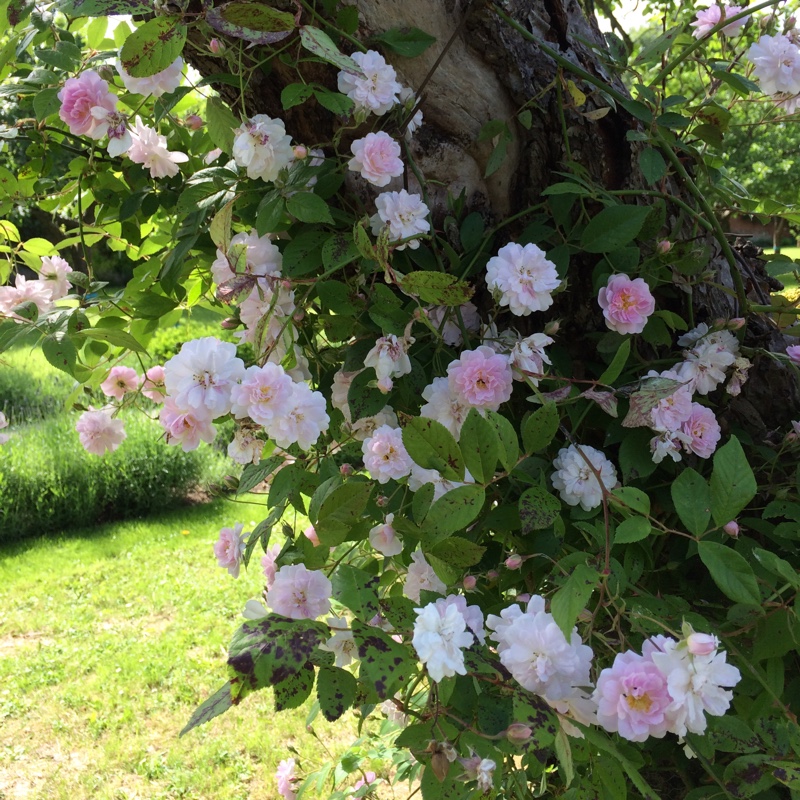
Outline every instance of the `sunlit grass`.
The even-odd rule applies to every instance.
[[[250,570],[235,581],[216,564],[211,548],[221,526],[260,519],[258,507],[218,501],[210,505],[182,509],[153,521],[126,522],[75,532],[62,539],[45,538],[0,548],[0,778],[0,797],[51,800],[115,800],[179,798],[218,800],[264,800],[277,797],[273,775],[278,762],[293,754],[308,772],[329,758],[324,748],[340,754],[355,729],[351,719],[330,726],[319,715],[313,723],[318,740],[304,729],[310,703],[295,711],[274,714],[271,691],[250,696],[239,706],[178,740],[178,734],[196,706],[225,681],[225,650],[247,600],[259,595],[262,583],[257,555]]]

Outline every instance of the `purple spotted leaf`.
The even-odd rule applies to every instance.
[[[661,400],[670,396],[683,384],[679,381],[666,378],[649,378],[643,380],[638,384],[639,388],[630,395],[630,407],[628,413],[621,423],[623,427],[637,427],[648,426],[652,425],[651,412]],[[624,388],[617,393],[625,394]]]
[[[209,721],[225,712],[234,704],[231,693],[231,684],[229,682],[225,684],[198,707],[193,713],[189,721],[179,734],[181,737],[194,728]]]
[[[363,78],[364,74],[362,70],[352,58],[341,53],[330,37],[320,29],[308,25],[300,27],[300,36],[303,47],[321,59],[356,77]]]
[[[295,30],[295,18],[291,13],[280,11],[260,4],[243,2],[229,2],[207,11],[206,20],[209,25],[219,32],[231,37],[243,39],[253,44],[272,44],[287,38]]]
[[[618,409],[617,411],[618,401],[613,392],[607,391],[601,391],[590,389],[582,393],[581,396],[591,400],[598,404],[604,412],[615,418],[618,418]]]
[[[314,683],[315,670],[313,664],[307,661],[299,671],[290,675],[283,680],[273,685],[275,711],[277,712],[298,707],[303,704],[311,693]]]
[[[408,650],[385,633],[381,629],[367,625],[357,620],[353,620],[351,628],[358,651],[361,669],[359,678],[374,688],[379,698],[385,699],[393,695],[415,672],[416,660],[412,658]]]
[[[137,78],[149,77],[169,67],[182,52],[187,37],[187,29],[179,16],[159,16],[138,27],[125,41],[120,52],[120,58],[123,66],[130,75]]]
[[[226,304],[231,304],[239,301],[251,293],[257,282],[256,276],[248,274],[237,274],[235,277],[220,284],[217,288],[216,296],[219,301]]]
[[[357,683],[352,674],[343,669],[331,666],[320,668],[317,678],[317,695],[323,716],[330,722],[337,720],[352,706],[356,696]]]
[[[228,666],[231,677],[231,692],[234,704],[251,692],[279,684],[303,670],[307,670],[311,655],[319,644],[329,638],[329,630],[324,624],[310,620],[294,620],[274,614],[261,619],[244,623],[234,635],[229,650]]]
[[[739,757],[726,766],[722,780],[726,790],[733,798],[746,798],[762,792],[767,789],[775,783],[770,764],[770,756],[763,754],[752,754]]]
[[[57,4],[64,15],[71,17],[91,17],[125,15],[142,15],[152,13],[154,3],[150,0],[62,0]]]

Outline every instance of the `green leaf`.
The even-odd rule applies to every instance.
[[[212,28],[231,37],[243,39],[253,44],[272,44],[287,38],[295,28],[295,20],[291,13],[277,10],[261,4],[244,2],[229,2],[218,6],[206,9],[205,20]]]
[[[335,115],[347,117],[351,114],[354,107],[354,101],[350,98],[340,93],[322,89],[314,89],[314,97],[321,106]]]
[[[723,783],[730,794],[736,798],[745,798],[760,794],[774,784],[775,780],[771,773],[770,764],[771,756],[764,754],[752,754],[738,757],[726,766],[723,776]],[[692,747],[692,740],[687,737],[688,742]]]
[[[386,406],[386,396],[373,386],[368,385],[376,380],[374,371],[366,368],[353,379],[348,390],[348,403],[353,421],[378,414]]]
[[[73,17],[85,16],[90,17],[100,16],[139,15],[152,13],[153,9],[151,0],[63,0],[57,4],[60,10],[66,15]]]
[[[436,37],[430,35],[418,28],[412,27],[410,28],[392,28],[376,36],[376,40],[384,44],[387,48],[404,57],[411,58],[419,56],[436,41]]]
[[[283,457],[273,456],[263,459],[261,459],[258,464],[249,464],[245,466],[242,472],[237,489],[236,494],[241,495],[250,491],[268,478],[283,461]]]
[[[622,544],[640,541],[650,535],[652,528],[649,520],[641,516],[632,516],[622,521],[617,527],[614,539],[614,544]]]
[[[705,735],[716,751],[732,753],[747,753],[756,752],[761,749],[759,738],[741,719],[727,715],[722,717],[708,717],[709,726]]]
[[[11,197],[16,194],[18,190],[18,182],[16,176],[9,170],[5,167],[0,166],[0,195]]]
[[[466,484],[450,490],[433,503],[421,526],[425,533],[425,542],[432,546],[456,532],[464,529],[473,522],[480,513],[484,505],[485,493],[483,487],[475,484]]]
[[[333,547],[346,540],[352,529],[360,520],[369,498],[372,488],[372,482],[350,479],[328,495],[321,505],[317,520],[313,523],[321,544],[327,547]]]
[[[51,115],[57,113],[60,107],[60,101],[57,96],[60,89],[56,88],[48,88],[40,90],[35,96],[33,100],[33,105],[35,116],[38,121],[42,121]]]
[[[229,155],[231,154],[235,136],[233,130],[239,126],[240,122],[220,99],[212,97],[206,101],[206,119],[207,131],[214,145]]]
[[[412,657],[408,648],[396,642],[381,630],[354,619],[351,624],[353,636],[357,646],[362,679],[366,679],[374,688],[380,699],[386,699],[391,696],[417,672],[417,661]]]
[[[723,525],[732,520],[743,510],[756,494],[757,483],[740,443],[735,436],[731,436],[730,441],[714,453],[714,468],[710,479],[711,497],[711,512],[715,522],[719,525]]]
[[[622,343],[616,352],[610,364],[603,373],[598,380],[600,384],[610,385],[618,378],[625,366],[631,350],[631,338],[629,337],[624,339]]]
[[[403,442],[410,457],[417,465],[425,469],[438,470],[446,480],[462,481],[464,477],[464,460],[460,449],[453,436],[440,422],[424,417],[413,417],[402,430]]]
[[[103,341],[115,346],[122,347],[132,351],[142,353],[146,352],[145,348],[129,333],[123,330],[107,328],[83,328],[72,335],[76,337],[81,337]]]
[[[731,87],[736,93],[743,97],[747,97],[752,93],[761,94],[762,90],[758,84],[738,74],[721,69],[713,71],[712,76]]]
[[[516,465],[519,458],[519,444],[517,435],[514,426],[504,417],[497,412],[489,411],[486,414],[486,418],[494,427],[501,445],[500,456],[499,456],[501,463],[507,471],[511,471]]]
[[[474,295],[474,289],[464,281],[457,280],[454,276],[445,273],[430,271],[418,271],[407,274],[403,279],[401,285],[402,290],[408,294],[417,296],[425,303],[447,306],[459,306],[468,301]]]
[[[588,223],[581,237],[581,248],[590,253],[601,253],[614,251],[633,241],[641,229],[650,211],[650,206],[620,205],[604,208]]]
[[[585,564],[577,564],[572,570],[570,576],[562,587],[556,592],[551,601],[551,614],[569,642],[571,632],[581,611],[585,608],[597,584],[599,577],[598,572]]]
[[[120,52],[120,58],[125,69],[131,76],[138,78],[149,77],[169,67],[182,52],[186,40],[187,28],[182,24],[180,16],[158,16],[137,28],[125,41]]]
[[[645,516],[649,516],[651,506],[649,497],[646,493],[634,487],[621,487],[614,489],[611,493],[610,498],[611,502],[620,507],[627,513],[633,512]]]
[[[666,173],[666,163],[661,153],[653,148],[649,147],[642,150],[639,154],[639,166],[648,184],[656,184],[663,178]]]
[[[459,444],[464,460],[466,468],[478,483],[487,483],[493,478],[499,457],[500,445],[494,426],[482,417],[477,410],[473,408],[469,412],[460,432]]]
[[[523,492],[519,499],[519,514],[522,524],[522,533],[526,534],[536,530],[542,530],[551,526],[561,511],[561,501],[540,486],[531,486]]]
[[[204,702],[194,711],[185,727],[179,732],[179,737],[181,737],[196,727],[209,721],[220,715],[232,707],[233,703],[231,692],[231,683],[227,682]]]
[[[300,36],[302,46],[321,59],[356,77],[364,77],[363,71],[353,59],[341,53],[329,36],[320,29],[307,25],[300,28]]]
[[[287,245],[283,252],[284,273],[290,277],[300,277],[318,270],[321,263],[321,253],[324,243],[329,236],[327,231],[315,228],[307,228]]]
[[[479,563],[487,548],[462,537],[453,536],[433,546],[430,554],[455,567],[464,569]]]
[[[692,468],[685,468],[672,483],[671,488],[672,499],[679,517],[689,532],[698,536],[704,533],[708,526],[711,514],[711,493],[708,484],[704,478]]]
[[[522,436],[525,453],[534,453],[545,449],[552,442],[559,428],[560,420],[558,409],[555,403],[547,402],[529,416],[523,425]]]
[[[77,357],[77,351],[71,339],[62,333],[47,335],[43,340],[41,345],[43,354],[50,364],[60,370],[70,375],[74,373]]]
[[[356,618],[363,619],[370,619],[380,612],[378,592],[380,581],[379,577],[345,563],[338,566],[332,576],[333,598],[351,611]]]
[[[284,110],[288,109],[301,104],[313,95],[313,87],[307,84],[299,83],[293,83],[285,86],[281,93],[281,103]]]
[[[322,250],[322,262],[326,271],[331,271],[346,265],[359,258],[359,251],[351,235],[338,233],[331,236],[326,240]]]
[[[776,553],[759,548],[754,548],[752,552],[757,561],[766,569],[788,583],[796,589],[800,589],[800,574],[787,560],[780,558]]]
[[[293,620],[274,614],[270,614],[262,619],[245,622],[234,635],[230,645],[228,663],[231,676],[231,692],[234,703],[238,703],[243,697],[252,692],[278,683],[303,670],[318,645],[329,638],[329,630],[326,625],[310,620]]]
[[[708,541],[700,541],[698,545],[698,552],[702,560],[719,589],[730,599],[740,603],[760,605],[761,601],[761,596],[755,576],[751,567],[741,555],[731,548],[721,544]]]
[[[317,695],[321,711],[326,720],[332,722],[340,718],[353,704],[356,696],[357,682],[351,673],[346,670],[335,667],[320,667],[317,678]]]
[[[332,224],[333,220],[327,203],[320,197],[312,192],[299,192],[289,197],[286,204],[287,210],[290,214],[302,222],[311,223],[327,223]]]
[[[133,303],[136,317],[140,319],[159,319],[177,307],[178,304],[173,300],[163,295],[150,292],[145,292],[134,298]]]

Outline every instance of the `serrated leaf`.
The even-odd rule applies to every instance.
[[[714,466],[710,480],[711,498],[711,513],[717,525],[723,525],[732,520],[745,508],[755,495],[757,490],[757,483],[740,443],[734,435],[731,439],[714,453]]]
[[[286,204],[287,211],[299,221],[309,223],[327,223],[332,224],[333,220],[327,203],[320,197],[312,192],[297,192],[287,199]]]
[[[459,447],[451,433],[440,422],[424,417],[413,417],[402,430],[402,438],[408,454],[416,464],[424,469],[431,469],[439,471],[446,480],[460,481],[464,480],[464,460]]]
[[[623,544],[641,541],[649,536],[652,530],[649,520],[641,516],[631,516],[618,524],[614,538],[614,544]]]
[[[185,727],[179,733],[180,738],[194,728],[209,721],[227,711],[233,704],[231,693],[231,682],[227,682],[205,701],[194,711]]]
[[[500,445],[494,426],[486,420],[473,408],[469,412],[462,426],[459,439],[459,444],[464,460],[466,468],[478,483],[487,483],[493,478],[499,457]]]
[[[641,229],[650,211],[650,206],[620,205],[603,208],[588,224],[581,235],[581,248],[590,253],[602,253],[615,251],[633,241]]]
[[[335,667],[323,667],[319,669],[317,680],[317,695],[323,716],[330,722],[337,720],[352,706],[356,696],[357,686],[356,679],[346,670]]]
[[[565,584],[556,592],[551,601],[551,614],[569,642],[572,629],[580,613],[586,606],[598,582],[599,577],[598,572],[585,564],[577,564],[572,570],[570,575]]]
[[[295,28],[295,21],[292,14],[255,3],[237,2],[229,2],[206,10],[205,19],[212,28],[231,37],[243,39],[253,44],[272,44],[282,40],[289,36]]]
[[[627,362],[631,348],[631,338],[626,338],[617,350],[611,362],[598,380],[600,384],[609,385],[613,383],[619,377]]]
[[[107,328],[84,328],[72,334],[76,337],[81,337],[103,341],[115,346],[122,347],[135,352],[143,353],[147,351],[131,334],[123,330]]]
[[[761,596],[756,578],[751,567],[743,557],[733,549],[722,544],[708,541],[700,541],[698,545],[698,552],[701,559],[707,568],[712,578],[722,593],[735,602],[756,605],[761,605]]]
[[[283,457],[274,456],[263,459],[261,459],[258,464],[249,464],[244,467],[239,483],[236,494],[241,495],[250,491],[268,478],[283,461]]]
[[[560,500],[543,488],[538,486],[531,486],[523,492],[519,499],[518,505],[523,534],[527,534],[532,531],[545,529],[551,526],[561,511],[561,504]]]
[[[158,16],[141,25],[127,37],[120,51],[120,58],[124,68],[132,76],[138,78],[149,77],[169,67],[182,52],[186,39],[187,29],[179,16]]]
[[[434,546],[431,550],[432,555],[455,567],[465,569],[479,563],[485,552],[486,548],[462,537],[453,536]]]
[[[560,418],[557,405],[551,402],[547,402],[528,417],[523,426],[522,434],[523,444],[526,453],[535,453],[545,449],[553,440],[559,428]]]
[[[671,488],[672,499],[679,517],[690,533],[700,536],[707,529],[711,514],[710,508],[711,504],[710,490],[707,482],[701,475],[691,468],[685,468],[672,483]]]
[[[500,456],[499,456],[501,463],[507,471],[511,471],[516,465],[519,458],[519,443],[517,435],[513,425],[504,417],[497,412],[487,411],[486,418],[494,427],[501,445]]]
[[[463,530],[475,520],[482,510],[485,499],[485,493],[484,488],[473,483],[453,488],[433,503],[421,526],[425,534],[425,542],[431,546],[445,539],[452,534],[458,531]]]
[[[44,338],[41,345],[43,354],[50,364],[60,370],[70,375],[74,373],[77,357],[77,351],[71,339],[62,333],[49,335]]]
[[[467,282],[458,280],[453,276],[445,273],[429,271],[418,271],[407,274],[402,280],[401,287],[405,293],[419,297],[425,303],[446,306],[459,306],[467,302],[474,295],[474,290]]]
[[[235,136],[234,131],[240,123],[230,110],[220,99],[212,97],[206,101],[206,123],[208,134],[215,146],[221,149],[227,154],[231,153]]]
[[[642,150],[639,154],[639,166],[648,184],[652,185],[657,183],[665,176],[667,167],[666,163],[661,153],[653,148],[649,147]]]
[[[379,628],[369,626],[356,619],[351,622],[352,634],[358,650],[361,675],[372,685],[380,698],[385,699],[392,696],[417,671],[417,662],[410,654],[408,648],[396,642]]]
[[[391,50],[407,58],[413,58],[419,56],[429,47],[436,42],[436,37],[430,35],[418,28],[413,27],[409,28],[392,28],[376,36],[376,40],[381,42]]]
[[[232,211],[234,201],[231,200],[215,215],[209,227],[209,233],[211,238],[214,243],[223,253],[227,253],[230,246],[231,236]]]
[[[300,36],[303,47],[321,59],[356,77],[363,78],[365,74],[353,59],[341,53],[329,36],[320,29],[307,25],[300,28]]]

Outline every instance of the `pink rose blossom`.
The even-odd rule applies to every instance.
[[[451,390],[462,398],[472,407],[496,411],[501,404],[509,400],[512,392],[513,376],[508,357],[495,353],[489,346],[480,346],[475,350],[462,352],[461,358],[448,366],[448,379]]]
[[[306,383],[293,383],[291,395],[288,401],[285,413],[273,417],[267,429],[269,435],[279,447],[286,448],[295,443],[303,450],[309,450],[317,441],[322,433],[328,429],[330,418],[326,411],[326,401],[321,392],[312,391]]]
[[[412,562],[409,566],[405,583],[402,594],[416,602],[420,602],[421,592],[423,590],[435,592],[439,594],[445,594],[447,587],[436,574],[425,558],[421,550],[416,550],[411,554]]]
[[[362,450],[365,468],[371,477],[383,485],[390,480],[398,480],[410,474],[413,463],[403,443],[401,430],[383,424],[377,429],[372,436],[364,440],[362,444]]]
[[[85,135],[98,139],[106,132],[98,129],[100,122],[92,112],[96,108],[112,112],[116,110],[117,96],[109,92],[108,83],[92,70],[86,70],[76,78],[69,78],[57,95],[62,104],[59,113],[61,120],[67,124],[71,133],[78,136]]]
[[[626,274],[617,274],[609,277],[606,287],[599,289],[598,302],[603,311],[607,327],[612,330],[622,334],[642,333],[648,318],[655,311],[655,301],[646,282],[642,278],[630,279]]]
[[[403,543],[396,534],[392,525],[395,515],[391,513],[386,515],[384,523],[374,526],[369,533],[369,541],[373,548],[386,557],[394,556],[400,554],[403,549]]]
[[[76,424],[76,430],[79,435],[80,442],[86,451],[94,455],[102,456],[107,452],[114,452],[126,437],[122,420],[112,418],[110,410],[104,409],[98,410],[91,408],[83,413]]]
[[[166,391],[164,381],[164,369],[162,365],[156,365],[146,371],[142,385],[142,395],[157,403],[163,402],[166,395]]]
[[[553,304],[552,293],[561,283],[555,264],[546,258],[546,253],[534,244],[530,243],[524,246],[513,242],[501,247],[496,256],[489,259],[486,268],[486,281],[488,287],[501,306],[508,306],[513,315],[526,316],[535,311],[547,310]]]
[[[672,701],[667,686],[667,680],[658,667],[649,660],[631,650],[617,655],[611,668],[604,669],[598,679],[594,697],[598,705],[597,715],[598,723],[606,730],[619,733],[625,739],[638,742],[645,741],[648,737],[663,738],[668,729],[669,723],[666,712]]]
[[[128,151],[128,156],[130,160],[141,165],[150,171],[151,177],[156,178],[172,177],[178,174],[180,170],[177,164],[189,161],[189,156],[182,152],[172,151],[167,150],[167,140],[165,136],[159,134],[155,129],[143,124],[138,115],[135,120],[135,127],[131,132],[133,143]]]
[[[790,360],[795,364],[800,365],[800,345],[791,345],[786,348],[786,353]]]
[[[332,593],[332,584],[321,570],[309,570],[302,564],[282,566],[276,574],[272,587],[267,594],[267,604],[276,613],[294,619],[314,619],[330,611],[330,600]]]
[[[311,542],[314,547],[320,546],[320,541],[314,526],[310,526],[303,531],[303,535]]]
[[[740,530],[740,526],[736,520],[731,520],[723,525],[723,529],[725,533],[735,538],[739,537]]]
[[[298,780],[295,776],[295,760],[292,758],[281,761],[276,771],[276,783],[279,794],[286,800],[295,800],[296,794],[294,787]]]
[[[165,431],[167,444],[172,445],[180,444],[185,453],[198,448],[201,440],[212,444],[217,434],[211,420],[206,416],[199,416],[196,411],[184,408],[178,406],[173,398],[167,396],[164,406],[160,412],[159,421]]]
[[[134,368],[123,366],[116,366],[111,369],[107,378],[100,385],[102,392],[107,396],[118,400],[122,400],[125,394],[138,390],[140,379]]]
[[[58,256],[42,257],[42,263],[39,271],[40,279],[51,289],[51,299],[54,301],[62,298],[67,295],[71,286],[67,276],[72,270],[69,264],[62,258]]]
[[[265,579],[267,591],[272,588],[277,570],[276,565],[277,558],[282,548],[280,544],[274,542],[266,551],[261,560],[261,564]]]
[[[687,648],[692,655],[701,656],[707,656],[713,654],[717,649],[719,645],[719,640],[715,635],[693,632],[686,639]]]
[[[246,540],[243,533],[243,524],[237,523],[234,528],[221,528],[218,540],[213,547],[214,553],[220,567],[227,569],[231,577],[238,578],[242,559],[246,546]]]
[[[692,452],[702,458],[709,458],[714,452],[721,437],[721,429],[712,410],[698,403],[692,403],[692,412],[690,416],[681,426],[681,431],[692,439],[683,445],[687,452]]]
[[[231,394],[231,411],[237,419],[249,416],[255,423],[268,427],[274,418],[288,413],[293,394],[293,382],[280,365],[268,363],[261,367],[256,365],[247,368],[242,384],[233,386]]]
[[[351,171],[360,172],[363,178],[375,186],[382,187],[386,186],[392,177],[398,177],[403,174],[404,165],[400,157],[401,151],[400,145],[385,132],[381,131],[376,133],[368,133],[364,138],[354,141],[351,146],[351,152],[355,155],[348,163],[348,167]]]

